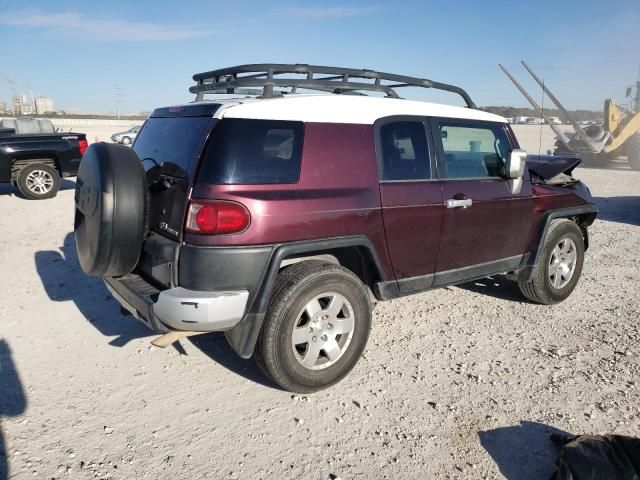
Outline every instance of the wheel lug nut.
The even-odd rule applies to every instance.
[[[317,337],[315,336],[313,336],[312,339],[313,342],[317,342]]]
[[[329,323],[327,326],[328,329],[332,329],[333,327],[333,325]]]
[[[328,336],[325,334],[321,337],[323,341],[327,341],[328,340]]]

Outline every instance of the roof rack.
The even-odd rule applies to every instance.
[[[196,95],[196,101],[202,101],[205,93],[248,94],[255,94],[257,90],[247,90],[252,87],[262,87],[262,97],[268,98],[282,95],[283,92],[274,91],[274,87],[291,89],[290,93],[296,93],[297,88],[343,94],[359,94],[363,91],[384,92],[387,97],[400,98],[395,89],[405,87],[414,87],[433,88],[459,94],[469,108],[477,108],[464,89],[452,85],[414,77],[380,72],[366,69],[357,69],[301,64],[248,64],[195,74],[192,79],[198,83],[188,90]],[[287,74],[294,74],[298,76],[283,76]]]

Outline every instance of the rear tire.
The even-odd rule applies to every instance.
[[[55,197],[60,188],[61,179],[59,173],[55,167],[47,164],[36,163],[27,165],[20,170],[17,174],[16,181],[16,185],[21,195],[26,199],[37,200],[47,199]]]
[[[371,306],[367,289],[353,272],[340,266],[320,261],[304,261],[285,268],[278,275],[264,323],[256,345],[255,360],[264,373],[283,389],[300,393],[309,393],[326,388],[338,382],[350,372],[359,359],[366,345],[371,325]]]
[[[631,137],[628,141],[628,145],[627,150],[628,160],[630,165],[633,170],[640,170],[640,131]]]
[[[584,240],[581,230],[573,221],[565,219],[552,220],[547,230],[538,264],[530,281],[518,281],[520,290],[524,296],[533,302],[548,305],[559,303],[567,298],[573,291],[580,277],[584,258]]]

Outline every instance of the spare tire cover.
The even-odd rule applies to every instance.
[[[86,275],[115,277],[124,275],[132,271],[138,262],[146,229],[147,201],[147,187],[145,173],[140,161],[135,152],[126,146],[101,142],[90,145],[82,158],[76,182],[74,231],[79,262]]]

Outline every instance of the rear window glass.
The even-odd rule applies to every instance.
[[[221,184],[266,184],[295,183],[299,180],[303,137],[303,123],[299,122],[243,119],[224,119],[215,127],[213,135],[202,161],[198,178],[202,182]]]
[[[149,118],[140,131],[134,144],[133,149],[141,160],[151,157],[157,164],[166,163],[172,163],[186,173],[191,173],[191,168],[195,164],[195,160],[201,149],[212,122],[212,117],[173,117],[169,118]]]

